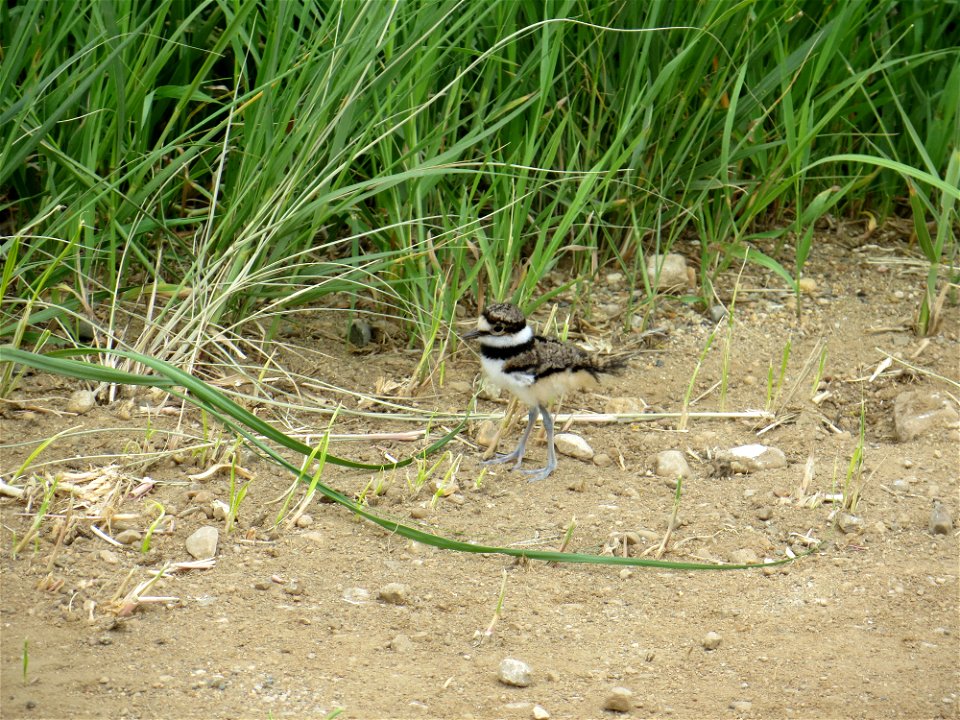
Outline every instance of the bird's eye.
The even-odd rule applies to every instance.
[[[503,332],[504,328],[502,324],[501,323],[497,323],[493,325],[492,329],[494,333],[499,334]]]

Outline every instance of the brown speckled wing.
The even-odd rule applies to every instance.
[[[569,370],[574,372],[584,370],[595,375],[599,368],[587,353],[576,346],[537,336],[532,348],[506,361],[503,368],[504,372],[520,372],[529,373],[538,378],[546,377],[552,374]]]

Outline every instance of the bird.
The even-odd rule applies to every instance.
[[[570,391],[597,387],[601,374],[619,371],[625,366],[621,360],[601,360],[571,343],[536,335],[519,307],[511,303],[496,303],[488,306],[478,318],[476,329],[465,334],[464,339],[479,339],[481,363],[484,373],[493,384],[507,390],[529,407],[528,422],[517,446],[511,453],[490,459],[484,464],[493,464],[515,462],[514,469],[520,469],[529,436],[538,416],[542,417],[547,436],[547,463],[545,467],[533,470],[522,470],[531,482],[545,479],[557,468],[554,440],[554,422],[547,405],[556,397]]]

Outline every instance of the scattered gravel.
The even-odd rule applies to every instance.
[[[500,662],[498,673],[498,680],[504,684],[517,687],[528,687],[532,681],[532,672],[530,667],[525,663],[519,660],[511,658],[506,658]]]

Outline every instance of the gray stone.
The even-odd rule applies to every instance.
[[[187,552],[193,557],[197,559],[205,559],[214,557],[216,555],[219,537],[219,532],[216,527],[209,526],[205,526],[198,529],[187,538],[186,543]]]
[[[611,689],[604,702],[602,709],[617,712],[629,712],[633,706],[633,693],[630,689],[619,686]]]
[[[934,429],[946,427],[956,427],[960,422],[960,416],[950,399],[940,392],[920,389],[904,391],[898,395],[894,402],[894,421],[897,437],[902,442],[906,442]]]
[[[500,662],[498,673],[498,680],[504,684],[517,687],[528,687],[532,681],[532,672],[530,667],[525,663],[519,660],[511,658],[506,658]]]
[[[692,473],[690,467],[681,451],[675,450],[667,450],[659,453],[655,456],[654,463],[654,472],[659,476],[674,479],[678,477],[683,478],[689,478]]]
[[[584,438],[572,433],[560,433],[555,435],[555,446],[557,451],[568,456],[583,460],[591,460],[594,456],[594,451]]]

